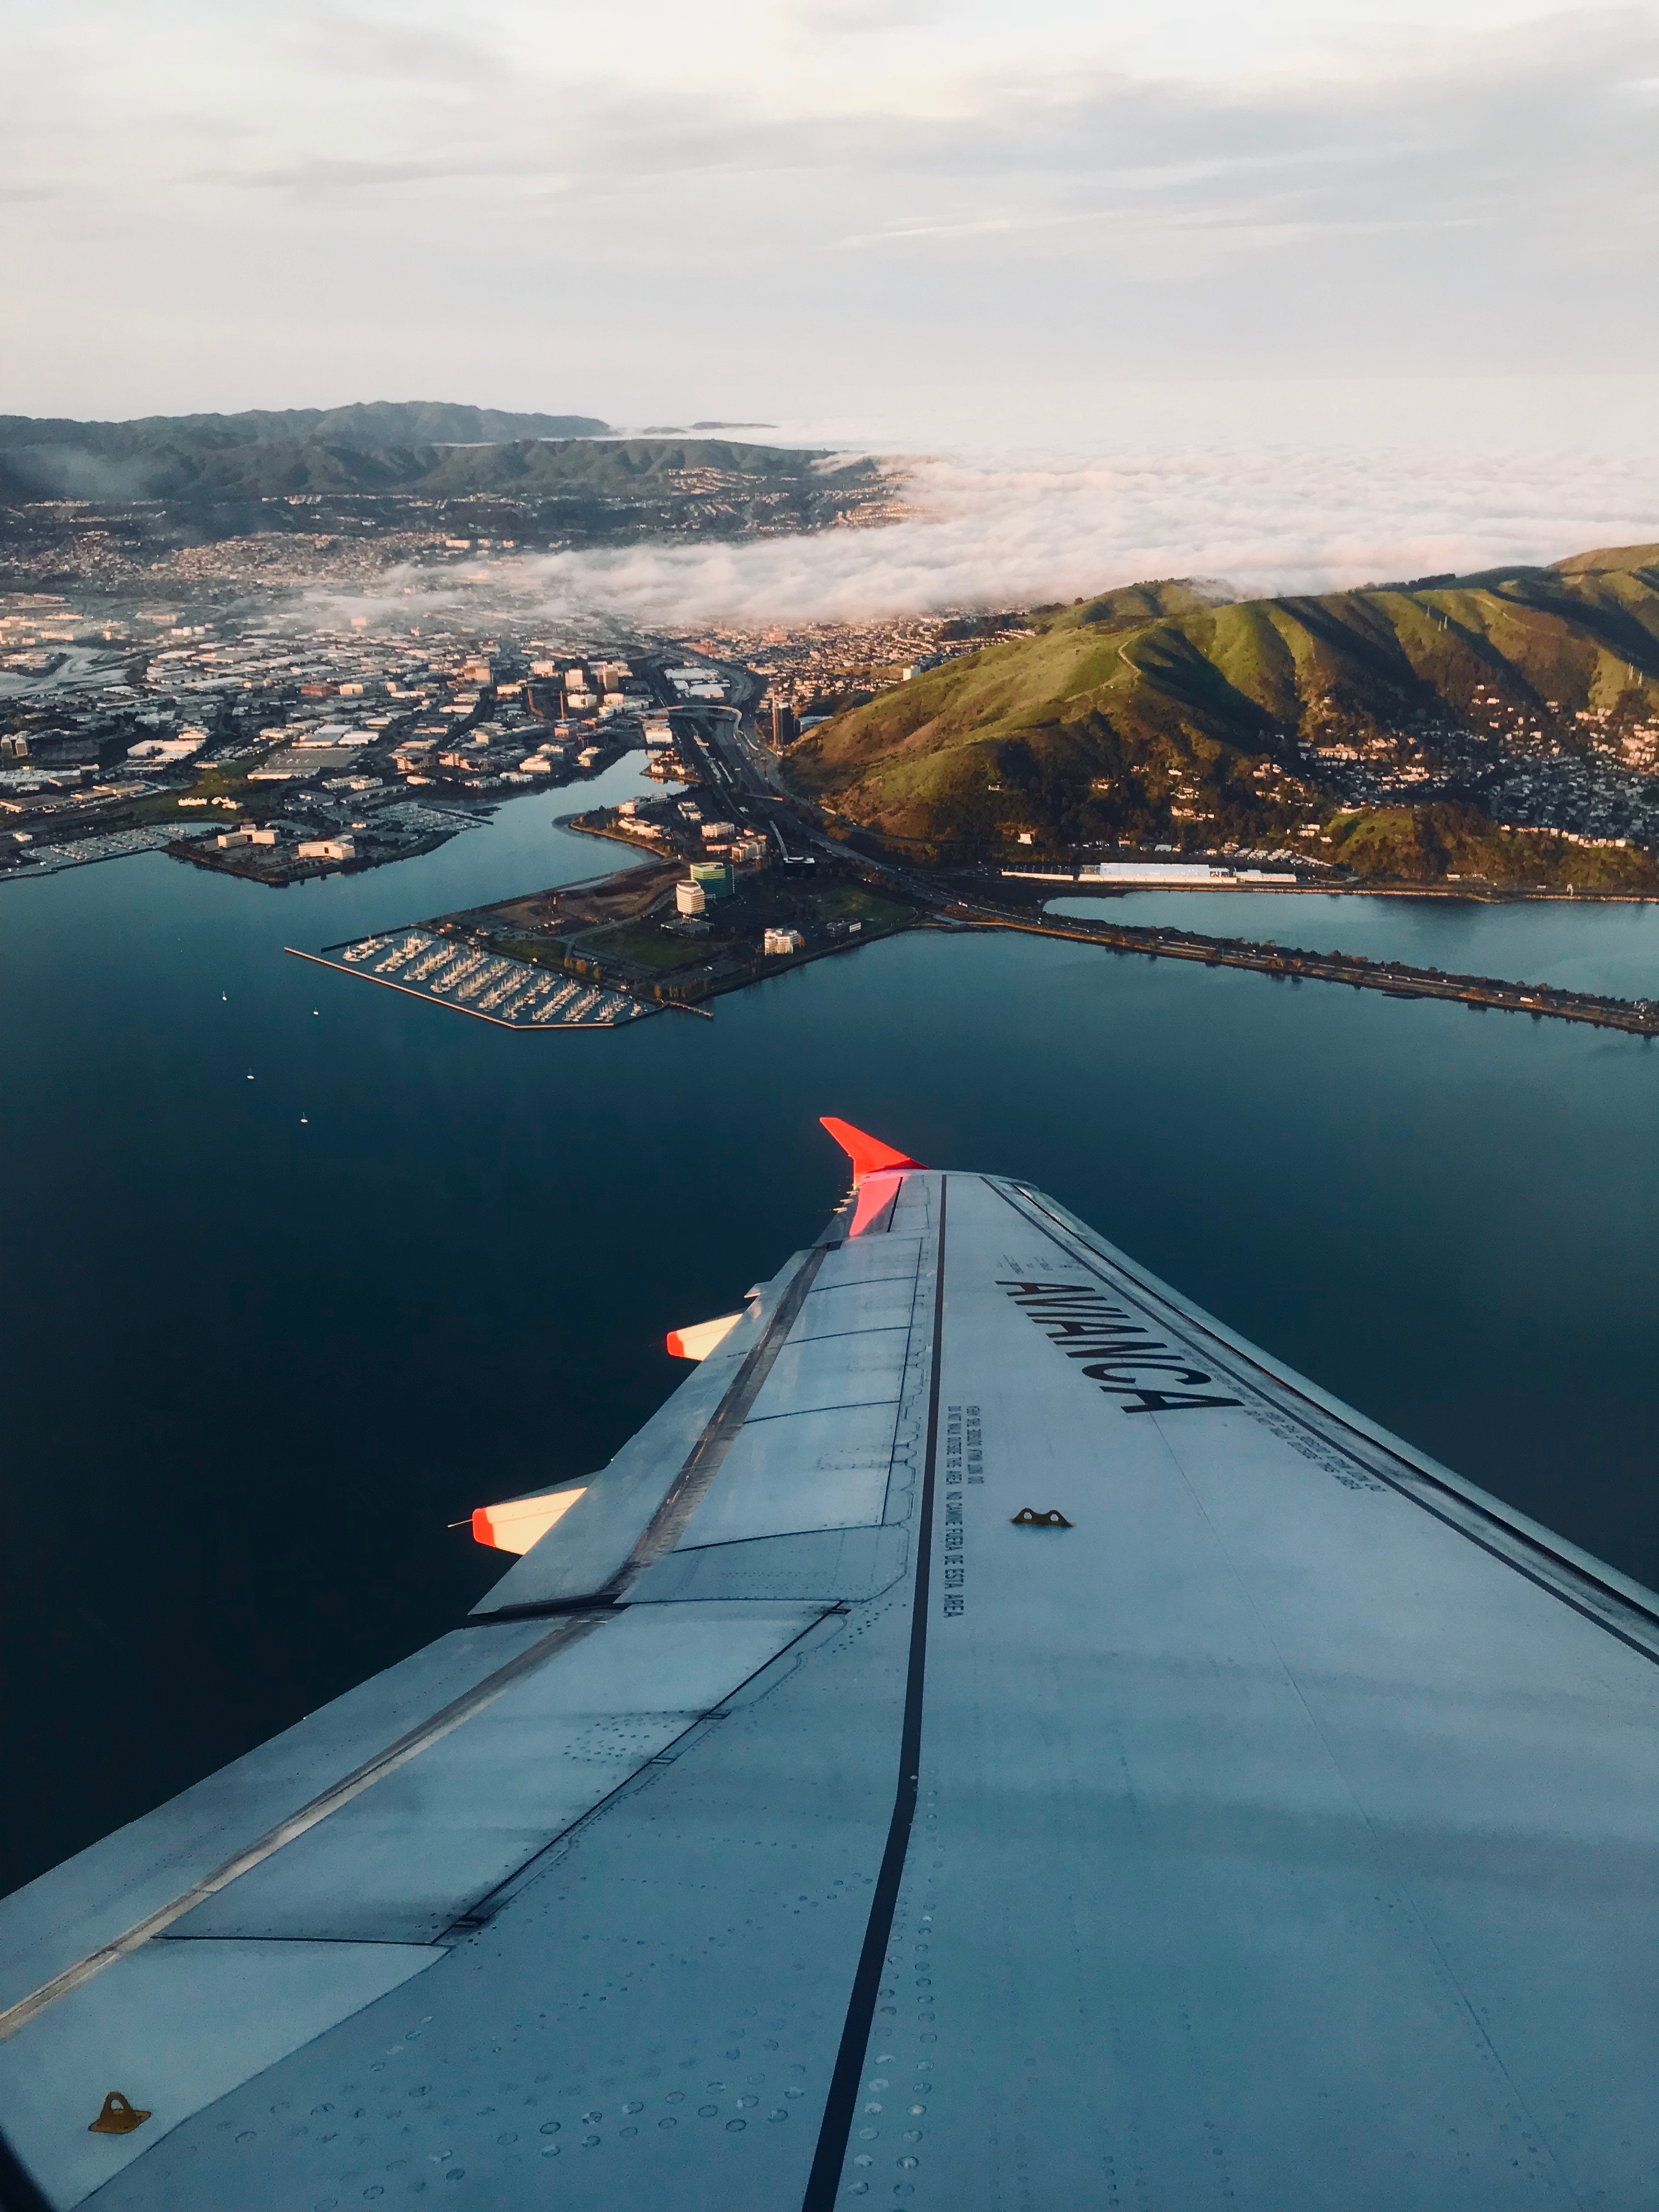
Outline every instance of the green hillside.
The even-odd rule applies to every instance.
[[[801,477],[824,453],[736,443],[713,438],[646,438],[555,442],[540,441],[453,448],[434,459],[418,487],[425,493],[450,494],[475,490],[577,489],[617,496],[647,489],[660,489],[663,477],[702,470],[738,478],[769,481]]]
[[[1042,633],[951,662],[812,730],[787,756],[797,787],[864,827],[957,856],[998,854],[1024,838],[1041,852],[1068,852],[1116,840],[1198,849],[1290,839],[1367,872],[1431,876],[1487,858],[1502,879],[1548,879],[1553,864],[1547,840],[1510,839],[1516,852],[1485,849],[1490,830],[1477,794],[1494,768],[1591,758],[1650,769],[1659,708],[1659,547],[1635,547],[1579,556],[1559,564],[1322,595],[1221,603],[1182,581],[1140,585],[1040,617]],[[1579,847],[1559,856],[1575,876],[1641,874],[1648,864],[1636,854],[1586,861]],[[1363,785],[1370,803],[1338,815]]]
[[[379,403],[333,410],[166,418],[108,423],[0,416],[0,498],[157,499],[213,502],[320,494],[411,494],[437,497],[546,493],[626,497],[645,487],[660,492],[667,477],[696,470],[767,484],[803,483],[823,454],[704,437],[612,439],[597,417],[519,415],[438,403]]]
[[[291,470],[294,454],[375,453],[453,444],[495,445],[512,441],[585,438],[606,433],[605,422],[584,416],[511,413],[453,402],[356,403],[331,410],[304,409],[150,417],[111,422],[0,416],[0,466],[10,480],[38,495],[70,493],[98,479],[155,485],[155,492],[129,495],[165,495],[196,477],[210,476],[216,462],[228,468],[226,481],[241,486],[254,478],[261,459]]]

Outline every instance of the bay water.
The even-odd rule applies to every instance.
[[[152,855],[0,888],[0,1158],[9,1801],[0,1887],[7,1890],[458,1622],[505,1564],[454,1527],[474,1506],[597,1468],[685,1373],[662,1349],[667,1328],[728,1310],[817,1231],[844,1188],[844,1164],[816,1117],[838,1114],[933,1163],[1024,1175],[1233,1326],[1452,1466],[1645,1582],[1659,1582],[1654,1387],[1659,1376],[1659,1051],[1626,1036],[1016,937],[916,933],[782,975],[717,1004],[714,1021],[669,1014],[616,1033],[514,1035],[285,955],[619,865],[621,848],[556,830],[544,792],[417,861],[275,892]],[[1659,909],[1146,894],[1088,910],[1636,994],[1659,985]],[[592,804],[647,788],[630,761],[582,794]]]

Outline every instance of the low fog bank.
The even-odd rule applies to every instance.
[[[1218,580],[1243,596],[1310,592],[1516,562],[1545,563],[1596,546],[1659,540],[1659,457],[1632,462],[1578,454],[1407,455],[1276,449],[1141,457],[959,455],[896,460],[911,514],[890,525],[695,545],[648,544],[501,560],[441,578],[415,571],[388,578],[388,599],[405,617],[411,588],[425,605],[484,611],[492,602],[534,608],[551,622],[676,629],[710,622],[747,623],[828,622],[1066,601],[1144,578],[1180,576]]]

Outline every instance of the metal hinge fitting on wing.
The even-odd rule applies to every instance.
[[[100,2113],[88,2125],[88,2132],[120,2136],[133,2132],[153,2116],[149,2110],[135,2106],[120,2091],[112,2091],[106,2095]]]

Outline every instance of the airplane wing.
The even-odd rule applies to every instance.
[[[1017,1178],[933,1170],[864,1139],[854,1193],[817,1243],[786,1261],[607,1469],[483,1525],[520,1555],[465,1626],[20,1892],[4,1908],[0,2070],[8,2205],[122,2212],[331,2212],[348,2206],[750,2208],[1135,2208],[1137,2212],[1495,2212],[1659,2204],[1653,2073],[1659,1981],[1659,1601],[1288,1372]]]

